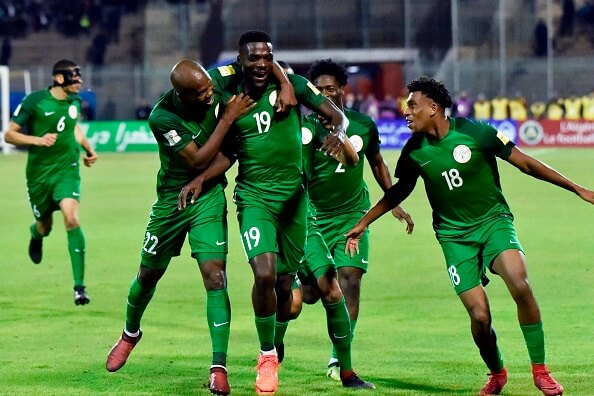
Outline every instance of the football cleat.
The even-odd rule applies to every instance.
[[[29,245],[29,249],[28,250],[29,256],[33,263],[38,264],[42,261],[42,251],[43,239],[39,239],[31,238]]]
[[[142,331],[139,330],[139,334],[138,337],[132,337],[123,332],[117,343],[113,346],[108,355],[106,363],[106,369],[111,372],[114,372],[118,370],[123,367],[126,362],[129,355],[141,338],[142,336]]]
[[[330,364],[329,363],[326,375],[330,378],[336,381],[341,381],[340,375],[340,371],[338,362],[334,362]]]
[[[274,394],[278,387],[278,359],[276,355],[264,355],[260,354],[258,357],[256,384],[256,393],[260,395],[265,395]]]
[[[490,372],[488,375],[489,378],[487,382],[483,387],[480,392],[479,396],[499,395],[501,392],[507,381],[507,370],[503,367],[502,370],[497,373]]]
[[[550,374],[549,370],[545,364],[533,364],[532,367],[533,378],[535,386],[546,396],[555,396],[562,395],[564,391],[563,386],[554,379]]]
[[[377,389],[373,383],[362,380],[355,372],[351,371],[345,377],[341,376],[341,379],[343,387],[351,388],[356,389]]]
[[[230,387],[228,381],[226,368],[221,366],[214,366],[210,368],[209,385],[209,389],[212,394],[216,395],[225,396],[230,394]]]
[[[85,305],[89,303],[90,299],[88,295],[85,290],[85,286],[78,286],[74,287],[74,301],[75,305]]]

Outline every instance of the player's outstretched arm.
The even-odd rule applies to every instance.
[[[80,146],[84,149],[86,154],[83,158],[83,163],[84,161],[85,166],[89,167],[93,165],[97,160],[98,156],[94,149],[89,142],[79,125],[80,124],[76,124],[75,129],[75,137]]]
[[[321,150],[334,157],[338,155],[342,149],[342,147],[347,139],[346,133],[349,123],[348,119],[340,109],[329,100],[325,100],[318,108],[314,109],[318,114],[322,116],[321,121],[323,126],[329,130],[329,134],[328,139],[324,139]],[[357,162],[348,165],[355,165],[358,161],[358,155],[357,157]]]
[[[8,128],[5,132],[4,139],[7,143],[19,146],[36,146],[51,147],[55,142],[57,138],[57,133],[49,133],[42,136],[37,136],[29,135],[22,133],[22,129],[20,125],[12,121],[11,121]]]
[[[590,190],[575,183],[554,169],[542,162],[526,154],[516,147],[513,147],[510,155],[506,160],[524,173],[541,180],[545,181],[563,188],[574,193],[587,202],[594,205],[594,191]]]

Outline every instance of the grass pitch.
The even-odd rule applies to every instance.
[[[205,317],[205,295],[200,275],[186,248],[180,257],[173,260],[143,318],[144,337],[123,369],[111,374],[104,369],[106,355],[122,330],[127,290],[139,264],[139,254],[150,207],[153,201],[158,159],[155,154],[102,154],[95,167],[83,170],[81,222],[87,241],[87,284],[92,304],[78,307],[73,304],[71,273],[62,218],[56,213],[53,233],[44,242],[44,259],[38,267],[30,262],[26,252],[32,218],[27,202],[24,178],[25,154],[0,156],[2,224],[0,228],[0,395],[205,395],[210,356],[210,342]],[[473,343],[466,313],[451,288],[438,243],[433,236],[429,206],[420,181],[413,195],[403,204],[417,222],[413,236],[405,235],[405,226],[386,215],[371,226],[372,243],[369,273],[364,278],[361,309],[353,349],[353,362],[360,376],[377,384],[375,395],[475,395],[485,381],[487,371]],[[546,335],[548,364],[569,395],[594,395],[594,344],[592,340],[594,291],[594,208],[569,192],[525,176],[507,163],[500,163],[503,189],[516,217],[516,228],[527,253],[530,278],[541,307]],[[301,317],[290,324],[286,337],[286,358],[279,372],[280,384],[278,395],[354,395],[324,376],[330,348],[323,309],[319,304],[305,307]],[[229,203],[230,250],[228,272],[233,318],[228,362],[232,394],[254,395],[255,364],[258,347],[250,299],[252,276],[240,246],[233,204]],[[488,291],[500,344],[510,375],[503,395],[540,395],[532,383],[528,356],[516,318],[515,307],[501,280],[493,276]],[[580,183],[594,188],[594,151],[586,149],[549,149],[528,152]],[[384,155],[392,170],[399,152],[385,151]],[[374,203],[381,195],[367,170]]]

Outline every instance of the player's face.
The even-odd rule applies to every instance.
[[[262,42],[247,43],[242,49],[239,59],[242,67],[246,82],[255,88],[260,89],[264,88],[268,82],[268,78],[272,72],[273,62],[272,43]]]
[[[68,78],[72,83],[67,85],[63,87],[64,91],[70,94],[78,94],[82,87],[83,81],[81,76],[80,67],[76,66],[77,67],[68,68],[66,69],[69,74]]]
[[[319,75],[313,82],[317,89],[324,95],[332,101],[335,105],[341,109],[343,108],[343,99],[344,89],[339,84],[337,80],[334,76],[328,75]]]
[[[196,107],[208,106],[212,104],[214,100],[213,91],[214,93],[214,86],[212,80],[209,78],[202,78],[197,80],[195,84],[192,88],[178,93],[178,95],[185,105],[189,107],[189,108]]]
[[[407,107],[404,112],[407,125],[413,133],[418,132],[424,132],[430,129],[430,124],[433,117],[436,114],[437,106],[435,102],[423,94],[419,91],[415,91],[410,93],[407,100]]]

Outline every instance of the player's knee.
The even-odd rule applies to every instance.
[[[140,284],[147,287],[155,287],[158,282],[162,276],[165,270],[161,270],[144,267],[141,267],[137,276]]]
[[[65,216],[64,219],[65,226],[67,230],[72,230],[78,228],[80,225],[78,218],[75,216],[67,215],[69,216]]]
[[[470,318],[473,325],[482,328],[491,328],[491,317],[490,313],[487,309],[479,308],[475,308],[469,312]]]
[[[311,286],[304,286],[302,292],[302,299],[304,303],[311,305],[311,304],[315,304],[320,298],[320,294],[316,288]]]
[[[257,288],[274,288],[276,281],[276,274],[272,273],[269,271],[264,271],[254,270],[254,283]]]

